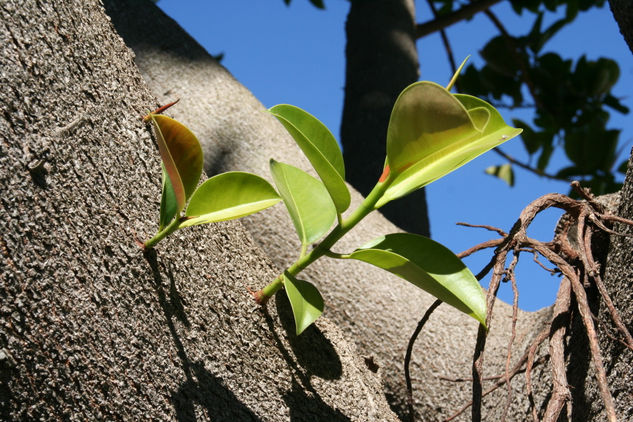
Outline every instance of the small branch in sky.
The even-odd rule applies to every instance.
[[[444,46],[446,52],[452,69],[452,74],[456,74],[457,68],[452,49],[448,38],[446,32],[444,28],[440,29],[440,33]],[[438,14],[435,5],[432,0],[427,0],[428,5],[432,12],[434,19],[438,19]],[[457,87],[460,84],[457,82]]]
[[[493,150],[500,155],[512,163],[539,176],[554,180],[569,182],[569,179],[550,174],[540,170],[520,161],[501,150],[501,149],[497,147],[493,149]]]
[[[416,40],[443,29],[451,25],[471,17],[477,13],[487,9],[500,1],[501,0],[480,0],[471,3],[457,10],[416,26]]]

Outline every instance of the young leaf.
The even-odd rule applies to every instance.
[[[468,268],[452,252],[442,245],[423,236],[406,233],[398,233],[384,236],[376,239],[358,249],[351,254],[350,258],[363,261],[388,271],[408,281],[457,309],[469,315],[485,326],[486,306],[485,297],[479,283]]]
[[[322,182],[301,170],[290,165],[270,160],[270,167],[274,182],[287,208],[303,246],[307,245],[319,239],[329,229],[336,218],[336,210],[327,190]]]
[[[444,88],[434,83],[425,81],[412,84],[402,92],[394,105],[387,134],[387,166],[395,175],[389,187],[375,206],[377,208],[396,198],[403,196],[440,178],[496,146],[518,135],[522,130],[507,126],[496,109],[484,101],[468,95],[451,94]]]
[[[281,200],[274,188],[265,180],[253,174],[242,172],[227,172],[212,177],[199,186],[192,197],[185,213],[190,218],[182,223],[179,227],[186,227],[200,224],[223,221],[242,217],[257,212],[274,205]]]
[[[502,180],[507,183],[510,187],[514,186],[514,174],[513,169],[510,163],[508,163],[498,166],[491,166],[485,169],[485,173],[496,177]]]
[[[351,197],[345,182],[345,171],[342,153],[335,139],[329,130],[318,119],[301,109],[290,105],[282,104],[272,107],[270,111],[284,126],[292,136],[309,160],[326,187],[334,203],[339,214],[346,210],[350,206]]]
[[[163,115],[149,114],[155,130],[158,145],[165,171],[168,176],[177,206],[176,215],[183,209],[187,200],[193,193],[199,181],[202,169],[203,159],[201,147],[196,137],[187,127],[175,120]],[[168,183],[163,183],[163,188],[168,187]]]
[[[322,297],[317,288],[312,284],[306,281],[297,279],[285,272],[284,281],[285,291],[290,302],[294,317],[296,328],[296,334],[299,335],[321,315],[323,311],[324,305]]]

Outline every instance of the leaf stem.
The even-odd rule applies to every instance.
[[[159,242],[168,235],[175,231],[180,227],[181,223],[187,219],[187,217],[178,217],[174,218],[172,222],[162,230],[155,234],[151,239],[147,240],[144,244],[144,249],[151,249]]]
[[[343,254],[334,252],[330,250],[329,250],[324,253],[325,256],[336,259],[349,259],[349,258],[351,254]]]
[[[305,268],[324,255],[336,258],[342,258],[346,255],[331,252],[330,248],[366,216],[375,209],[376,204],[390,185],[394,178],[392,173],[382,182],[378,182],[374,188],[356,210],[351,213],[348,218],[342,220],[326,237],[326,238],[307,254],[302,256],[289,267],[287,268],[286,273],[295,276]],[[257,302],[263,304],[282,287],[283,283],[281,275],[257,293],[256,294]]]

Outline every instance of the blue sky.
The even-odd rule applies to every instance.
[[[281,0],[256,1],[250,0],[194,1],[161,0],[157,4],[213,55],[224,53],[223,65],[267,107],[280,103],[290,103],[305,109],[323,121],[338,138],[342,111],[345,67],[345,37],[344,28],[349,2],[345,0],[325,0],[326,10],[317,10],[306,0],[293,0],[289,7]],[[426,188],[429,203],[432,237],[457,253],[494,236],[487,231],[456,226],[457,221],[493,225],[508,231],[522,210],[529,202],[546,193],[568,191],[567,184],[539,178],[515,167],[516,185],[512,188],[484,173],[487,166],[504,163],[503,159],[492,151]],[[621,77],[613,92],[624,104],[633,109],[630,89],[633,85],[633,56],[621,36],[609,8],[605,7],[579,15],[574,24],[561,32],[545,46],[545,50],[557,52],[564,58],[577,58],[584,54],[590,59],[609,56],[620,64]],[[536,310],[553,303],[559,282],[559,278],[550,276],[532,261],[532,256],[523,253],[517,268],[520,307],[527,310]],[[469,54],[473,63],[482,64],[478,52],[497,31],[484,15],[451,27],[447,30],[457,62]],[[452,74],[439,35],[435,34],[418,41],[421,79],[446,84]],[[513,13],[505,1],[492,8],[512,34],[523,34],[531,25],[535,16],[528,13],[519,16]],[[549,211],[537,220],[528,234],[540,240],[550,241],[559,212]],[[628,157],[633,141],[633,130],[628,117],[613,112],[610,127],[623,129],[620,139],[623,148],[622,159]],[[523,161],[528,160],[521,141],[516,138],[502,146],[505,151]],[[491,252],[481,252],[465,261],[476,274],[491,258]],[[416,1],[418,23],[432,18],[425,1]],[[508,123],[514,116],[530,122],[530,113],[500,110]],[[550,164],[550,169],[558,169],[566,165],[564,154],[559,151]],[[511,286],[503,284],[499,296],[506,301],[512,301]]]

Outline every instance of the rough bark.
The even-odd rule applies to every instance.
[[[627,0],[609,0],[611,10],[623,36],[632,53],[633,53],[633,4]]]
[[[126,3],[110,0],[107,8],[118,31],[136,54],[136,62],[152,90],[162,103],[181,97],[180,103],[169,112],[190,127],[204,144],[207,172],[211,174],[228,170],[247,170],[268,177],[268,161],[270,157],[307,169],[309,165],[284,129],[248,91],[173,22],[153,6],[135,2]],[[401,280],[365,264],[324,259],[302,274],[320,287],[326,301],[325,314],[343,327],[346,337],[356,343],[363,354],[376,362],[386,384],[386,392],[394,409],[406,417],[406,396],[403,372],[403,360],[408,339],[433,298]],[[439,376],[459,378],[470,376],[470,366],[477,328],[476,321],[446,306],[441,306],[432,316],[413,352],[412,368],[416,407],[423,420],[442,420],[470,400],[470,384],[440,380]],[[280,270],[295,259],[300,244],[283,207],[276,207],[242,221]],[[493,322],[486,357],[486,375],[497,375],[503,371],[510,328],[511,308],[499,302],[495,307],[498,317]],[[375,212],[341,241],[340,251],[348,251],[378,235],[398,231],[397,227]],[[519,359],[550,313],[549,309],[538,313],[520,312],[513,362]],[[503,410],[506,391],[502,388],[484,399],[486,420],[495,420]],[[524,390],[523,378],[519,377],[513,383],[515,401],[510,410],[510,419],[522,420],[528,405],[522,394]],[[353,207],[360,203],[361,196],[352,189]],[[537,406],[541,403],[546,391],[537,391]],[[269,281],[262,279],[252,287],[262,287]],[[535,385],[540,382],[536,373]]]
[[[113,30],[101,6],[95,0],[50,2],[2,1],[0,7],[0,182],[0,420],[304,420],[395,420],[380,391],[380,383],[327,318],[299,339],[294,336],[287,303],[273,301],[263,313],[244,289],[276,275],[273,266],[238,222],[188,229],[159,244],[157,252],[144,255],[135,242],[135,234],[145,238],[156,229],[161,169],[156,148],[139,117],[155,103],[133,63],[133,56]]]
[[[417,51],[415,43],[415,8],[413,0],[353,0],[351,5],[346,24],[346,74],[344,107],[341,128],[341,139],[346,167],[347,180],[363,195],[367,195],[375,184],[383,169],[385,153],[385,139],[390,114],[397,97],[406,86],[418,80],[419,74]],[[429,235],[429,218],[424,190],[420,190],[382,208],[380,212],[405,231]]]
[[[616,404],[616,411],[620,420],[633,420],[633,352],[613,339],[621,337],[614,326],[602,302],[599,310],[600,345],[604,353],[608,383]],[[606,265],[605,284],[629,332],[633,332],[633,244],[632,229],[623,225],[617,225],[616,230],[624,233],[628,233],[630,237],[618,236],[611,236],[611,243]],[[629,164],[624,186],[622,190],[618,214],[622,217],[633,219],[633,152]],[[590,386],[592,396],[596,396],[599,392],[595,383]],[[597,413],[595,420],[599,420]]]

